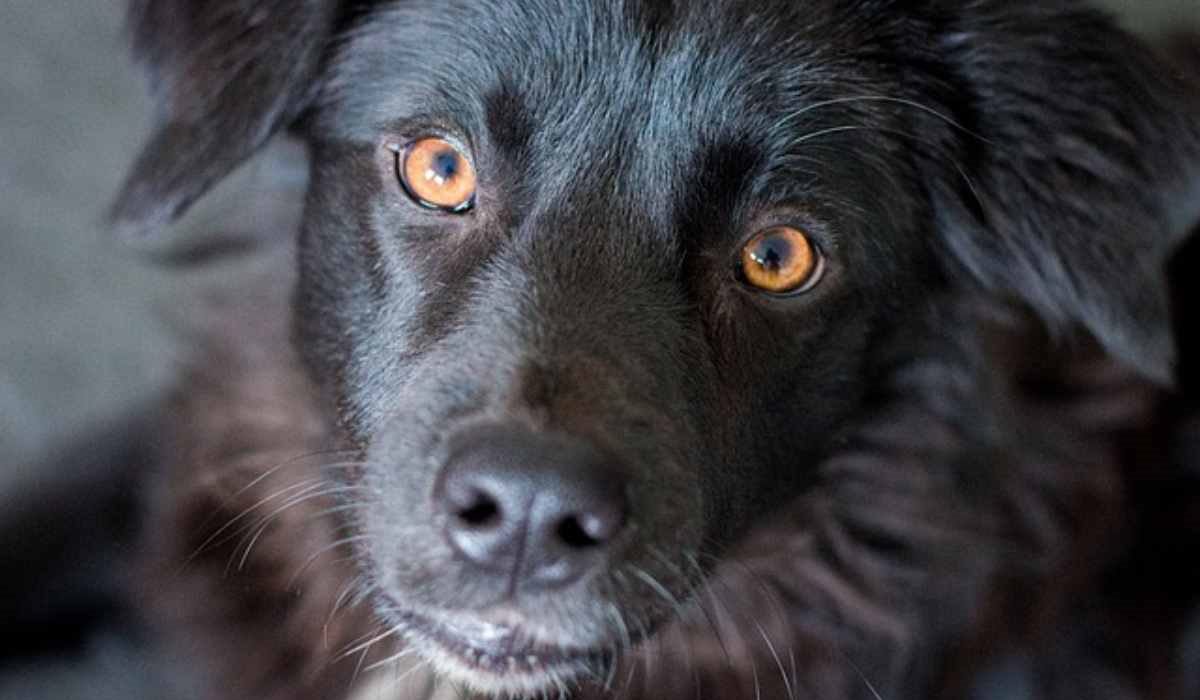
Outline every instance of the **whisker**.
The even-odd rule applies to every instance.
[[[422,660],[415,664],[412,668],[397,676],[393,679],[393,683],[398,686],[414,674],[420,671],[426,671],[431,668],[431,664],[427,661]],[[427,684],[427,687],[432,687],[431,684]]]
[[[841,649],[837,648],[836,650],[850,666],[854,670],[856,674],[862,681],[868,690],[876,700],[883,700],[883,698],[860,667],[856,664],[852,658]]]
[[[633,681],[637,668],[637,664],[631,663],[628,673],[625,680],[625,688],[629,689],[633,686]]]
[[[696,572],[698,584],[691,587],[690,592],[697,602],[695,606],[706,620],[725,658],[727,665],[732,665],[730,654],[718,624],[701,599],[701,585],[707,589],[711,589],[709,581],[703,574],[702,568],[696,555],[690,552],[685,554],[686,559]]]
[[[819,137],[845,131],[866,130],[874,128],[862,125],[840,125],[842,126],[831,127],[807,133],[791,142],[797,145]]]
[[[228,539],[215,542],[224,532],[252,513],[256,509],[292,491],[305,488],[315,483],[321,483],[325,480],[318,477],[313,477],[290,485],[272,493],[243,510],[219,528],[201,543],[184,561],[182,566],[186,567],[190,563],[198,556],[211,546],[222,544]],[[234,535],[241,531],[236,531]]]
[[[242,570],[249,557],[253,547],[262,535],[277,517],[289,509],[308,501],[333,495],[350,490],[356,490],[350,487],[334,486],[329,486],[325,483],[317,483],[308,487],[299,494],[293,496],[285,503],[270,513],[261,517],[256,523],[238,531],[243,533],[257,527],[246,545],[239,544],[234,550],[233,557],[240,550],[244,551],[237,566],[238,571]],[[227,564],[226,571],[230,568]],[[230,564],[233,560],[231,555]]]
[[[285,486],[263,498],[243,510],[215,531],[186,558],[182,565],[184,567],[211,546],[218,546],[229,539],[217,540],[223,533],[259,508],[295,490],[303,490],[314,484],[321,483],[329,483],[324,477],[316,476]],[[267,477],[269,473],[257,477],[233,495],[223,500],[226,504],[244,493]],[[363,462],[343,462],[322,465],[321,470],[343,468],[361,465]],[[273,472],[298,461],[302,456],[281,464],[267,471]],[[345,490],[364,490],[362,486],[342,485]],[[237,530],[231,536],[239,534],[244,530]],[[310,456],[330,453],[314,453]],[[205,523],[212,521],[210,517]]]
[[[755,619],[754,624],[763,640],[766,644],[770,653],[774,659],[780,672],[785,688],[789,700],[795,700],[795,692],[781,659],[774,644],[765,630],[759,622]]]
[[[291,590],[298,579],[308,567],[312,565],[320,556],[330,551],[349,544],[370,539],[367,535],[359,534],[338,539],[320,548],[308,557],[299,569],[290,577],[286,589]],[[351,557],[345,557],[340,560],[343,561],[347,560]]]
[[[684,662],[685,670],[690,670],[694,678],[698,679],[697,664],[692,652],[694,643],[692,636],[686,633],[685,628],[691,617],[688,612],[698,610],[702,618],[706,620],[723,651],[726,650],[715,625],[702,605],[698,603],[698,584],[703,578],[694,579],[684,567],[668,558],[658,547],[650,546],[650,554],[657,559],[675,576],[679,578],[689,594],[687,603],[682,603],[676,608],[680,626],[676,628],[685,657]]]
[[[633,643],[628,626],[620,609],[615,603],[609,602],[606,605],[607,614],[615,621],[617,630],[620,637],[620,643],[625,651],[633,649]]]
[[[757,666],[754,655],[752,653],[749,658],[751,662],[751,669],[754,683],[755,693],[755,700],[761,700],[761,685],[757,670]]]
[[[319,520],[345,512],[351,512],[361,507],[361,503],[345,503],[318,511],[309,516],[311,520]]]
[[[323,626],[324,649],[329,649],[329,629],[332,624],[337,613],[341,607],[351,596],[355,588],[362,584],[362,575],[357,575],[346,584],[335,600],[330,612]]]
[[[349,687],[353,688],[356,684],[366,658],[371,648],[375,644],[372,644],[365,647],[360,653],[349,683]]]
[[[237,569],[241,572],[254,544],[276,517],[292,507],[311,499],[321,497],[328,485],[324,480],[314,479],[297,493],[291,496],[280,506],[268,514],[259,517],[256,521],[240,528],[231,534],[231,538],[239,534],[243,534],[243,540],[234,549],[226,568],[227,573],[234,556],[245,547],[245,551],[238,565]],[[249,544],[245,544],[248,536]]]
[[[982,211],[986,211],[987,207],[985,206],[981,195],[975,184],[971,179],[958,161],[954,161],[953,165],[966,184],[974,200]]]
[[[793,687],[798,687],[799,683],[799,677],[794,650],[795,649],[789,648],[788,652],[789,658],[789,665],[791,681]]]
[[[612,651],[612,658],[607,661],[602,687],[606,693],[611,693],[613,689],[612,684],[615,679],[618,668],[618,660],[622,655],[621,649],[615,647]],[[621,625],[624,626],[623,620]],[[628,648],[632,648],[631,644]]]
[[[325,450],[305,453],[289,458],[269,468],[250,481],[232,494],[223,499],[223,503],[231,502],[244,494],[285,467],[296,466],[305,460],[317,457],[324,457],[336,455],[353,454],[354,450]],[[321,468],[336,468],[340,466],[354,466],[357,462],[347,462],[340,465],[336,463],[324,466]],[[203,529],[211,520],[214,515],[199,525]]]
[[[816,102],[788,115],[784,123],[798,118],[812,111],[826,107],[857,102],[881,102],[892,103],[910,107],[934,116],[958,130],[975,138],[988,145],[994,145],[992,141],[968,128],[953,118],[931,107],[909,99],[884,95],[859,95],[834,98]]]
[[[786,619],[789,611],[780,599],[778,592],[764,581],[759,573],[742,560],[737,558],[732,558],[729,562],[740,568],[762,593],[766,601],[771,607],[774,614],[780,619]]]
[[[382,660],[376,662],[366,667],[364,671],[369,673],[377,669],[397,662],[404,658],[416,655],[416,651],[412,649],[405,649],[397,653]],[[415,670],[423,666],[419,664],[412,669],[408,670],[392,680],[398,683],[408,676]]]
[[[351,454],[353,450],[329,450],[327,451],[316,451],[303,454],[290,458],[270,468],[249,482],[229,497],[232,500],[240,496],[277,472],[284,467],[294,466],[303,460],[310,459],[314,457],[322,457],[341,454]]]
[[[774,608],[776,615],[784,615],[784,609],[777,593],[767,585],[758,574],[745,562],[739,559],[733,559],[725,561],[739,567],[760,589],[767,598],[767,602]],[[843,648],[840,644],[833,640],[826,640],[829,649],[835,653],[849,666],[862,681],[867,689],[876,700],[883,700],[882,696],[863,670]],[[799,674],[797,670],[794,653],[789,644],[788,652],[791,668],[791,682],[784,681],[792,688],[797,687]],[[756,619],[754,622],[778,663],[778,656],[773,646]],[[714,561],[720,561],[717,557],[712,557]],[[729,583],[722,582],[727,588]],[[751,659],[753,665],[753,653]],[[756,685],[758,680],[756,674]]]
[[[717,583],[730,590],[730,583],[719,576],[705,586],[710,599],[718,613],[723,612],[725,616],[730,622],[733,631],[738,637],[739,648],[750,662],[752,675],[755,687],[755,698],[761,698],[761,684],[758,674],[756,656],[754,649],[735,614],[713,587],[711,583]],[[711,558],[718,560],[715,556]],[[750,620],[757,623],[756,620]]]
[[[245,509],[212,534],[191,553],[180,566],[181,569],[186,567],[207,549],[222,545],[238,535],[243,535],[287,509],[311,497],[363,490],[363,486],[335,485],[319,477],[314,477],[282,488]],[[224,532],[259,508],[270,502],[286,495],[294,491],[300,491],[302,494],[294,494],[288,502],[278,510],[253,522],[238,528],[223,538],[218,539]],[[329,485],[329,490],[321,494],[306,493],[323,485]],[[240,544],[234,551],[242,549]]]
[[[364,641],[351,642],[354,646],[338,654],[334,660],[342,660],[351,656],[369,649],[376,644],[385,640],[397,634],[396,628],[389,628],[384,632]],[[359,638],[360,640],[371,635],[369,634]]]
[[[677,615],[681,615],[682,611],[682,604],[667,588],[652,575],[640,567],[634,566],[630,566],[631,570],[634,576],[648,585],[652,590],[669,604],[670,604]]]

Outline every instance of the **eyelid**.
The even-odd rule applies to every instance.
[[[387,140],[385,147],[392,152],[401,152],[407,145],[425,138],[436,138],[446,141],[465,155],[471,156],[472,164],[474,164],[475,144],[466,132],[446,120],[429,117],[416,117],[393,124],[388,130],[390,136]]]

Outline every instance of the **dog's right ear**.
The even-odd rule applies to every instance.
[[[116,232],[127,238],[146,237],[172,222],[213,185],[262,147],[276,132],[290,124],[304,111],[319,85],[320,66],[335,29],[339,4],[338,0],[131,0],[128,23],[137,57],[147,67],[159,109],[155,131],[138,156],[109,215]]]
[[[1081,2],[1024,3],[1006,0],[930,3],[946,11],[937,24],[943,32],[938,51],[953,88],[945,103],[960,106],[961,149],[951,155],[939,154],[933,166],[945,175],[927,177],[939,217],[936,226],[948,266],[992,294],[1025,302],[1050,328],[1084,327],[1113,355],[1162,383],[1173,382],[1177,362],[1164,269],[1167,259],[1200,218],[1200,100],[1142,44]]]

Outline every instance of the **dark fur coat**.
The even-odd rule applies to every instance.
[[[931,299],[920,324],[903,330],[871,364],[865,408],[833,441],[813,486],[775,513],[764,514],[749,535],[720,562],[692,562],[715,572],[687,603],[675,603],[675,621],[569,697],[659,700],[766,698],[874,699],[1185,700],[1200,696],[1200,480],[1200,407],[1195,348],[1187,336],[1197,259],[1195,236],[1176,262],[1173,287],[1181,381],[1171,389],[1108,357],[1078,328],[1047,330],[1022,305],[970,296]],[[210,698],[281,700],[350,698],[370,687],[389,699],[454,696],[412,661],[376,621],[356,568],[337,473],[355,461],[292,349],[293,250],[283,246],[258,254],[245,285],[216,291],[194,332],[196,358],[161,420],[160,468],[147,494],[142,558],[133,579],[139,606],[155,637]]]
[[[1200,419],[1195,392],[1168,391],[1140,379],[1081,340],[1052,339],[1018,312],[994,303],[957,299],[931,305],[928,327],[942,331],[896,339],[895,351],[873,368],[879,378],[870,406],[822,468],[820,485],[762,524],[666,629],[606,678],[616,698],[859,697],[1188,698],[1197,690],[1196,636],[1200,575],[1192,557],[1200,544]],[[383,632],[357,595],[355,569],[339,523],[337,486],[325,478],[344,458],[288,341],[290,250],[263,253],[247,286],[217,293],[196,337],[202,350],[164,418],[164,470],[151,491],[148,543],[138,588],[151,624],[172,651],[219,698],[344,698],[371,677],[382,683],[404,676],[393,697],[432,697],[439,690],[427,675],[402,673],[404,660],[375,670],[373,665],[397,651],[388,640],[367,644]],[[1185,382],[1194,387],[1193,365],[1183,362]],[[608,697],[597,684],[582,696]]]

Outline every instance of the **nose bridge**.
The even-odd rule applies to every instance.
[[[546,426],[596,437],[662,411],[686,391],[679,358],[703,346],[687,333],[701,327],[690,319],[676,254],[670,242],[660,243],[650,222],[626,215],[602,215],[582,207],[561,207],[556,211],[530,216],[509,234],[478,273],[455,323],[457,329],[440,362],[459,369],[450,380],[487,402],[483,412],[540,429]]]
[[[473,300],[473,322],[492,325],[507,337],[498,340],[531,353],[550,355],[609,355],[614,341],[628,342],[644,336],[660,336],[675,324],[672,313],[681,307],[678,254],[672,241],[647,222],[634,222],[631,218],[578,211],[576,215],[539,216],[522,223],[483,274]]]
[[[678,293],[681,264],[681,251],[671,223],[656,215],[634,211],[635,203],[598,198],[596,202],[538,217],[523,225],[516,252],[521,266],[529,273],[539,310],[546,315],[557,311],[582,312],[585,317],[606,317],[636,327],[640,320],[653,320],[655,310],[673,304]]]

